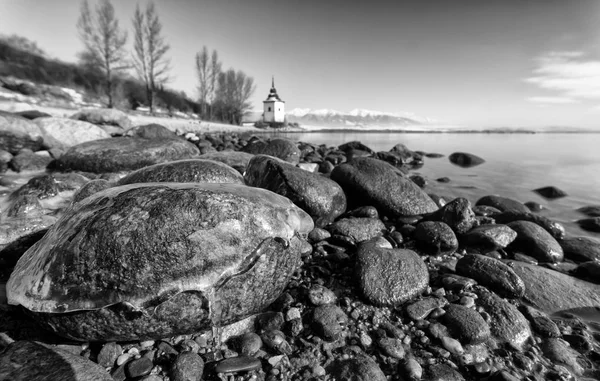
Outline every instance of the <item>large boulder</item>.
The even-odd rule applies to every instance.
[[[112,381],[113,379],[101,366],[81,356],[69,352],[63,349],[43,343],[31,341],[17,341],[10,344],[0,355],[0,379],[15,381],[36,381],[57,380],[80,381]]]
[[[371,303],[381,306],[398,306],[423,292],[429,284],[429,275],[427,267],[419,255],[413,251],[405,249],[391,249],[379,247],[374,239],[363,243],[358,247],[357,262],[358,285],[362,293]]]
[[[138,183],[165,182],[173,182],[186,183],[191,182],[204,183],[233,183],[244,184],[244,179],[241,174],[234,169],[225,164],[211,160],[193,159],[190,159],[158,164],[142,168],[135,171],[122,178],[118,182],[119,185]]]
[[[217,161],[224,163],[232,167],[242,174],[244,174],[248,165],[249,161],[255,156],[249,153],[238,151],[218,151],[216,152],[211,152],[200,155],[200,159],[205,159]]]
[[[99,126],[107,126],[113,128],[103,128],[112,135],[121,135],[128,129],[132,127],[132,123],[127,114],[122,111],[113,108],[109,109],[105,108],[101,109],[96,109],[91,108],[87,109],[84,109],[71,116],[71,119],[80,120],[95,124]]]
[[[547,313],[551,313],[562,310],[583,307],[595,307],[600,306],[600,285],[592,283],[546,268],[522,262],[513,261],[510,266],[523,281],[525,285],[525,290],[524,300],[535,307]]]
[[[262,310],[277,298],[300,263],[300,256],[308,244],[302,237],[314,228],[312,218],[287,199],[269,191],[237,184],[152,183],[128,185],[106,189],[70,207],[44,237],[25,253],[18,262],[6,286],[8,304],[21,305],[46,328],[60,335],[76,340],[103,341],[118,341],[159,338],[198,331],[216,325],[231,323]]]
[[[198,148],[192,144],[182,139],[150,139],[121,137],[119,138],[111,138],[85,142],[72,147],[56,161],[56,168],[60,170],[77,170],[96,173],[114,172],[134,170],[151,165],[176,160],[192,158],[198,155]]]
[[[383,214],[395,217],[410,215],[417,215],[436,211],[437,207],[431,198],[420,188],[409,179],[403,177],[402,173],[389,164],[377,159],[364,157],[354,159],[338,166],[331,172],[331,179],[340,184],[349,200],[349,204],[362,205],[373,205]]]
[[[27,148],[36,151],[41,149],[43,145],[43,133],[37,124],[31,121],[22,117],[17,116],[11,113],[0,111],[0,149],[15,155],[24,148]]]
[[[273,156],[293,164],[298,164],[301,156],[301,152],[296,143],[288,139],[279,138],[275,138],[268,141],[265,141],[258,139],[250,141],[247,145],[242,148],[242,151],[253,154],[259,154]]]
[[[110,138],[110,134],[94,124],[82,121],[65,118],[51,117],[46,117],[42,118],[38,118],[33,122],[42,130],[45,145],[50,148],[66,148],[89,141]]]
[[[249,162],[244,178],[248,185],[270,190],[288,198],[312,217],[317,227],[322,227],[332,222],[346,210],[346,197],[341,187],[335,182],[323,176],[303,170],[275,157],[263,155],[257,155]]]

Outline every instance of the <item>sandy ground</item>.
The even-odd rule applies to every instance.
[[[181,134],[189,132],[199,133],[210,132],[256,132],[265,131],[253,127],[239,126],[221,123],[202,121],[198,119],[162,116],[152,116],[133,113],[127,113],[134,126],[153,123],[160,124],[175,132]],[[56,117],[69,117],[77,112],[80,108],[67,108],[34,104],[17,100],[0,100],[0,111],[17,112],[29,110],[38,110]]]

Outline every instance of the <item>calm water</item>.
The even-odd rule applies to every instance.
[[[296,140],[332,146],[355,140],[359,140],[376,151],[391,149],[396,143],[402,143],[412,150],[440,153],[446,156],[438,159],[425,158],[425,166],[414,172],[424,175],[429,181],[425,191],[446,196],[450,199],[460,196],[467,197],[473,204],[482,196],[492,194],[513,198],[522,202],[535,201],[547,207],[541,214],[564,223],[568,233],[575,235],[586,235],[600,238],[600,234],[584,232],[573,221],[586,217],[575,210],[581,206],[600,205],[600,134],[490,134],[480,133],[470,134],[366,133],[346,132],[328,133],[280,133],[276,135]],[[457,151],[469,152],[485,159],[486,163],[472,168],[461,168],[450,163],[447,156]],[[566,192],[569,196],[556,200],[547,200],[531,190],[548,185],[555,186]],[[446,176],[452,180],[448,184],[437,183],[435,179]]]

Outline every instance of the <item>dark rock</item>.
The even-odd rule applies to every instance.
[[[319,171],[320,173],[329,174],[332,172],[335,167],[336,166],[329,161],[325,160],[321,162],[319,166]]]
[[[295,165],[299,163],[301,153],[295,142],[287,139],[279,138],[275,138],[267,142],[260,140],[256,140],[247,144],[241,151],[249,153],[256,155],[259,154],[273,156]]]
[[[449,304],[445,309],[446,312],[442,318],[446,325],[449,329],[453,336],[459,338],[462,344],[479,344],[485,342],[491,335],[489,326],[487,323],[479,313],[473,309],[461,305],[453,304]]]
[[[402,340],[395,338],[382,337],[377,340],[377,345],[382,351],[384,355],[397,359],[404,359],[406,351],[403,345]]]
[[[285,322],[284,318],[283,313],[279,312],[265,312],[267,313],[260,314],[257,318],[255,323],[259,330],[263,331],[272,330],[281,330]]]
[[[479,303],[491,317],[489,324],[492,335],[502,343],[506,343],[517,350],[521,350],[525,342],[531,337],[531,333],[528,321],[513,305],[502,299],[495,294],[482,289],[479,293]]]
[[[475,214],[471,208],[471,204],[466,198],[457,198],[446,204],[437,211],[426,217],[426,220],[440,221],[445,223],[457,234],[463,234],[470,230],[475,225]]]
[[[442,197],[438,195],[434,194],[428,194],[428,195],[434,202],[438,208],[440,208],[446,205],[446,200]]]
[[[94,173],[113,172],[132,170],[155,164],[176,160],[191,158],[198,155],[198,150],[196,146],[182,139],[148,139],[123,137],[119,138],[102,139],[79,144],[72,147],[55,162],[56,169],[63,170],[77,170]]]
[[[490,257],[476,254],[466,255],[457,262],[456,269],[457,274],[474,279],[480,284],[499,294],[499,295],[511,298],[519,298],[523,296],[525,292],[525,286],[523,280],[507,265],[501,261]]]
[[[13,155],[7,151],[0,149],[0,173],[4,173],[8,170],[8,166],[13,157]]]
[[[511,266],[517,275],[524,281],[526,290],[525,295],[523,299],[534,307],[548,313],[572,308],[596,306],[600,305],[600,286],[545,268],[521,262],[512,262]]]
[[[600,284],[600,263],[595,261],[588,262],[584,262],[579,264],[575,270],[573,274],[577,277],[581,279],[586,280],[593,283]]]
[[[355,243],[359,243],[382,235],[385,230],[385,226],[381,220],[372,218],[345,218],[337,221],[327,227],[328,231],[333,235],[340,235],[348,237]]]
[[[44,210],[39,200],[35,195],[31,194],[22,194],[11,199],[8,207],[5,212],[5,216],[10,217],[25,217],[38,216],[44,213]]]
[[[581,219],[577,221],[577,224],[584,230],[592,232],[600,232],[600,217],[592,217],[594,218]]]
[[[530,202],[525,202],[524,205],[528,207],[528,209],[532,212],[539,212],[543,210],[544,208],[544,206],[536,202],[528,201]]]
[[[351,358],[346,360],[338,360],[331,364],[329,372],[335,377],[335,380],[370,381],[387,381],[387,378],[377,363],[371,358],[365,354],[360,353],[355,358]]]
[[[254,155],[249,153],[237,151],[221,151],[217,152],[211,152],[203,154],[198,158],[217,161],[228,165],[236,170],[243,175],[245,172],[248,164]]]
[[[597,206],[590,206],[582,207],[576,210],[588,216],[589,217],[600,217],[600,206],[595,205]]]
[[[456,165],[464,168],[468,168],[476,166],[481,164],[485,162],[485,160],[475,155],[467,153],[459,152],[454,152],[449,157],[450,162]]]
[[[126,131],[125,135],[135,137],[149,139],[170,139],[179,137],[174,132],[163,126],[155,123],[150,124],[137,126],[133,127]]]
[[[148,166],[137,170],[129,174],[118,181],[118,185],[124,185],[138,183],[165,182],[190,183],[231,183],[244,184],[244,180],[240,173],[228,165],[216,161],[201,159],[188,159],[175,161]]]
[[[104,368],[113,367],[117,359],[123,352],[122,347],[118,344],[114,342],[111,342],[104,344],[98,355],[97,359],[97,363]]]
[[[40,199],[43,199],[55,196],[59,193],[59,185],[54,176],[50,175],[42,175],[31,178],[26,184],[22,186],[10,195],[9,199],[15,199],[24,196],[34,196]]]
[[[80,356],[71,354],[67,351],[42,343],[30,341],[16,341],[8,346],[0,355],[0,376],[3,380],[18,381],[35,381],[58,380],[81,381],[113,381],[109,374],[100,366]]]
[[[312,217],[317,227],[323,227],[332,222],[346,210],[346,197],[341,187],[335,182],[323,176],[305,171],[279,159],[270,156],[256,155],[248,165],[244,178],[248,185],[270,190],[288,198]]]
[[[3,265],[9,268],[12,268],[26,251],[43,237],[48,230],[47,228],[41,228],[28,233],[7,244],[0,251],[0,260]]]
[[[378,212],[376,208],[372,206],[362,206],[349,211],[345,214],[348,216],[354,217],[375,218],[379,218],[379,216]]]
[[[101,179],[96,179],[90,181],[83,186],[78,190],[77,190],[73,196],[72,203],[76,203],[94,194],[109,188],[112,186],[107,180]]]
[[[337,166],[331,174],[331,178],[342,186],[350,204],[375,206],[381,213],[395,217],[406,215],[414,215],[433,212],[438,209],[434,202],[416,185],[411,181],[403,177],[401,173],[389,164],[373,158],[356,158],[349,162]],[[390,192],[391,188],[395,191]]]
[[[7,112],[0,111],[0,149],[15,155],[25,148],[35,151],[42,149],[43,145],[43,134],[39,127],[34,122]]]
[[[29,120],[33,120],[39,118],[47,117],[51,117],[51,115],[47,113],[42,112],[38,110],[33,109],[31,110],[27,110],[19,112],[16,112],[15,115],[22,117]]]
[[[39,322],[56,333],[76,340],[109,341],[152,339],[198,331],[211,325],[211,311],[218,307],[222,324],[228,324],[260,311],[277,298],[297,267],[306,243],[299,237],[314,229],[309,216],[286,199],[271,192],[236,184],[204,184],[159,183],[153,184],[137,184],[111,188],[68,209],[42,240],[19,261],[7,286],[8,303],[25,306]],[[39,295],[37,291],[40,279],[53,279],[45,288],[49,292]],[[115,260],[115,243],[118,248],[119,261]],[[81,261],[89,266],[78,266]]]
[[[259,369],[261,368],[261,361],[253,357],[245,356],[240,356],[226,359],[219,362],[215,368],[215,372],[220,373],[231,373],[244,372]]]
[[[424,376],[424,381],[465,381],[464,377],[459,372],[448,365],[444,364],[435,364],[427,367]]]
[[[444,298],[428,297],[410,304],[406,308],[406,312],[409,317],[413,320],[422,320],[426,318],[431,312],[437,308],[441,308],[448,304],[447,300]]]
[[[508,247],[509,249],[523,252],[543,262],[561,262],[564,257],[562,248],[556,240],[544,229],[535,223],[527,221],[515,221],[508,223],[508,226],[517,233],[517,237]]]
[[[373,150],[359,141],[351,141],[338,146],[338,149],[347,153],[348,151],[355,150],[359,150],[364,151],[370,154],[373,154],[374,152]]]
[[[402,249],[388,249],[377,247],[374,241],[367,241],[359,246],[357,256],[357,270],[359,287],[364,296],[372,303],[376,305],[393,306],[398,306],[418,295],[429,285],[429,274],[426,266],[422,259],[414,251]]]
[[[390,153],[396,154],[396,155],[400,156],[403,161],[403,162],[407,162],[411,160],[417,156],[418,156],[416,153],[410,150],[403,144],[396,144],[391,150],[390,148]]]
[[[559,242],[563,250],[565,259],[568,259],[578,263],[580,262],[593,261],[600,261],[600,241],[596,239],[588,237],[567,237]]]
[[[308,236],[309,241],[315,243],[323,241],[331,237],[331,235],[328,231],[321,228],[316,228],[311,231]]]
[[[427,181],[423,176],[419,175],[413,175],[409,177],[411,181],[412,181],[421,188],[423,188],[427,185]]]
[[[45,170],[49,163],[54,160],[48,155],[47,156],[34,153],[27,149],[25,149],[20,151],[17,155],[13,157],[10,163],[10,167],[16,172],[27,171],[36,171]]]
[[[450,182],[450,178],[446,177],[442,177],[435,180],[441,183],[448,183]]]
[[[561,335],[560,329],[558,327],[552,320],[548,315],[532,307],[523,305],[519,308],[525,317],[529,320],[534,331],[535,331],[541,336],[546,338],[551,337],[560,337]]]
[[[567,196],[567,194],[563,191],[553,186],[548,186],[546,187],[538,188],[533,191],[544,197],[548,199],[556,199],[561,198]]]
[[[326,340],[333,341],[340,339],[342,337],[348,321],[348,318],[342,309],[335,305],[329,304],[316,307],[313,312],[312,319],[313,329]]]
[[[481,225],[472,229],[467,233],[461,237],[461,242],[467,246],[477,249],[485,253],[506,247],[516,239],[517,233],[508,226],[499,224],[492,224],[488,225]]]
[[[476,203],[477,206],[482,205],[490,206],[495,208],[501,211],[501,212],[514,211],[518,212],[529,213],[529,209],[525,205],[518,201],[509,198],[492,195],[481,197]]]
[[[382,161],[384,161],[396,167],[400,167],[409,160],[403,159],[401,155],[397,153],[382,151],[375,153],[374,157]]]
[[[178,354],[171,368],[171,377],[173,381],[198,381],[203,380],[204,362],[198,354],[189,351]],[[216,366],[219,367],[220,364]]]
[[[565,229],[560,223],[553,221],[543,216],[536,215],[532,213],[525,213],[514,211],[509,211],[493,215],[492,217],[498,224],[507,224],[516,221],[527,221],[535,223],[543,228],[556,239],[559,240],[563,239],[565,235]]]
[[[125,367],[125,371],[126,375],[130,378],[135,378],[144,376],[150,373],[153,367],[153,363],[152,360],[145,356],[138,359],[135,359],[127,363]]]
[[[426,152],[425,157],[430,158],[440,158],[444,157],[444,155],[439,153],[427,153]]]
[[[446,223],[435,221],[428,221],[417,224],[414,236],[420,249],[428,254],[437,255],[451,254],[455,252],[458,247],[458,241],[452,229]]]

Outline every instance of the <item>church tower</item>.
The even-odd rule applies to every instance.
[[[272,79],[272,86],[269,94],[267,98],[263,103],[264,109],[263,118],[265,123],[285,123],[285,102],[280,99],[275,88],[274,81],[274,76]]]

